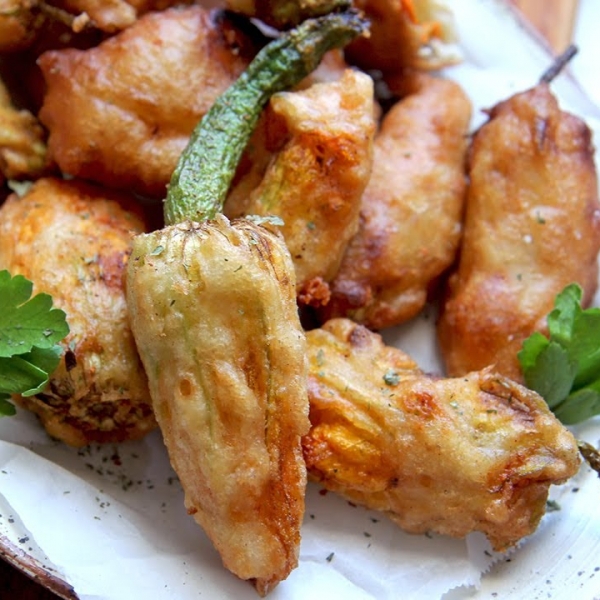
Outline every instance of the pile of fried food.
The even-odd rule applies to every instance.
[[[181,228],[182,250],[171,254],[154,240],[143,261],[146,273],[125,283],[135,239],[162,227],[162,203],[171,175],[194,127],[218,97],[243,72],[265,41],[256,19],[274,29],[287,29],[309,17],[337,9],[336,0],[227,0],[219,6],[168,0],[7,0],[0,5],[0,174],[7,197],[0,208],[0,268],[24,275],[66,312],[70,327],[61,363],[43,394],[14,400],[37,414],[50,435],[74,446],[139,439],[159,424],[173,465],[186,491],[186,506],[216,545],[227,568],[265,595],[297,566],[307,476],[327,489],[384,514],[409,533],[436,532],[459,537],[483,531],[495,549],[504,550],[535,530],[545,510],[548,488],[576,474],[580,463],[576,441],[537,394],[524,387],[516,353],[532,331],[543,331],[556,294],[572,281],[580,284],[588,304],[596,290],[600,211],[590,131],[582,120],[561,110],[547,82],[501,100],[489,110],[487,122],[471,133],[471,102],[460,86],[436,72],[456,61],[451,14],[439,1],[355,0],[354,5],[371,21],[371,33],[327,54],[318,69],[294,89],[273,95],[240,161],[221,216],[204,247]],[[447,376],[425,373],[404,351],[384,345],[379,331],[414,318],[434,296],[439,303],[438,338]],[[247,215],[278,216],[284,222],[268,241],[252,244],[225,231],[229,220],[247,223]],[[128,293],[144,299],[144,282],[169,259],[181,265],[182,277],[164,282],[164,304],[128,300]],[[180,324],[181,337],[164,339],[169,325],[195,310],[194,317]],[[243,253],[252,253],[260,267],[251,273],[238,268]],[[162,352],[151,352],[151,337],[163,342]],[[203,294],[208,282],[218,281],[218,291]],[[15,181],[32,183],[8,194]]]

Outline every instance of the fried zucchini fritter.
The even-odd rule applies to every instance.
[[[129,27],[143,14],[152,10],[163,10],[176,4],[189,4],[192,0],[82,0],[53,0],[53,4],[75,15],[85,13],[91,22],[91,26],[96,27],[108,33],[113,33]]]
[[[512,96],[489,111],[489,119],[474,136],[469,159],[469,186],[460,262],[451,278],[438,329],[439,339],[448,375],[459,375],[491,365],[498,371],[516,380],[523,378],[517,357],[523,341],[534,331],[546,332],[546,316],[553,308],[556,295],[569,283],[578,283],[584,290],[583,304],[588,306],[596,290],[598,272],[597,257],[600,246],[600,208],[591,132],[582,120],[561,110],[548,85],[543,82],[532,89]]]
[[[0,79],[0,183],[2,179],[34,179],[40,176],[47,168],[45,134],[42,127],[33,114],[26,110],[14,108],[5,85]]]
[[[125,30],[94,48],[84,51],[69,49],[46,52],[38,59],[48,88],[40,114],[41,121],[49,130],[48,150],[63,172],[114,187],[160,198],[164,197],[169,179],[194,127],[215,100],[241,73],[250,58],[241,47],[252,46],[250,40],[236,29],[218,12],[209,12],[198,6],[147,14]]]
[[[225,211],[228,216],[255,215],[275,215],[283,219],[281,230],[294,262],[299,300],[306,304],[326,302],[328,297],[327,283],[335,276],[348,242],[357,230],[361,197],[371,172],[372,144],[375,127],[372,79],[367,75],[347,69],[339,81],[316,84],[303,91],[279,93],[271,99],[266,126],[279,130],[269,136],[278,138],[281,147],[272,153],[257,149],[264,159],[254,161],[254,167],[230,194]],[[260,178],[257,173],[263,166],[265,170],[257,187],[248,192],[249,183]],[[255,144],[247,152],[257,153]]]
[[[133,4],[124,0],[54,0],[54,4],[70,14],[76,15],[83,15],[86,20],[91,22],[91,25],[109,33],[113,33],[129,26],[134,23],[137,17],[136,9],[131,5]]]
[[[193,0],[20,0],[1,0],[0,5],[0,52],[12,52],[27,49],[41,37],[51,35],[56,25],[65,26],[64,32],[80,33],[84,28],[100,30],[105,33],[111,34],[131,26],[142,14],[152,10],[163,10],[174,5],[189,4]]]
[[[132,198],[111,194],[102,189],[79,182],[46,178],[38,180],[22,199],[13,194],[0,208],[0,269],[7,269],[13,274],[21,274],[34,282],[34,292],[50,293],[56,306],[66,312],[70,333],[61,344],[64,350],[60,363],[43,392],[35,396],[18,399],[18,403],[39,415],[49,434],[73,446],[81,446],[94,442],[117,442],[140,438],[155,427],[147,382],[131,332],[123,285],[124,270],[131,250],[132,236],[144,230],[143,221],[135,213],[123,208],[121,203],[132,203]]]
[[[471,104],[465,93],[456,83],[423,74],[411,74],[401,82],[407,87],[410,94],[391,108],[375,137],[372,175],[362,198],[359,230],[348,246],[338,273],[331,285],[331,300],[322,310],[322,320],[345,315],[376,330],[408,320],[425,305],[429,285],[453,262],[459,243],[466,182],[464,165],[467,146],[466,135],[470,121]]]
[[[277,29],[287,29],[297,25],[306,19],[327,14],[339,8],[344,7],[349,4],[349,0],[225,0],[226,6],[231,10],[260,20]]]
[[[260,595],[264,595],[297,566],[307,473],[302,456],[301,437],[308,431],[307,366],[305,337],[297,314],[294,273],[290,255],[281,237],[245,219],[230,222],[221,214],[213,220],[200,223],[185,222],[136,238],[128,271],[127,288],[133,332],[149,379],[155,413],[172,463],[184,488],[186,507],[214,543],[226,567],[243,580],[252,580]]]
[[[227,7],[234,11],[259,19],[278,29],[286,29],[309,17],[328,13],[340,7],[351,3],[371,21],[370,35],[362,37],[350,44],[345,51],[351,62],[365,69],[376,69],[388,72],[397,72],[407,67],[431,70],[454,64],[460,60],[457,48],[451,9],[439,0],[351,0],[275,0],[226,0]]]
[[[459,62],[460,58],[456,45],[456,38],[451,10],[445,3],[438,0],[354,0],[353,4],[364,13],[371,22],[371,35],[354,40],[346,49],[346,56],[350,62],[364,69],[375,69],[389,73],[397,73],[406,68],[414,68],[424,70],[438,69]]]
[[[2,0],[0,3],[0,53],[20,51],[28,47],[32,42],[37,34],[38,26],[36,22],[36,18],[31,9],[36,2],[33,0]]]
[[[307,333],[309,356],[309,391],[311,431],[302,440],[309,477],[354,502],[382,512],[410,533],[436,532],[460,538],[473,531],[483,532],[496,550],[506,549],[534,531],[545,510],[549,485],[561,483],[576,473],[580,463],[577,444],[572,434],[553,416],[541,396],[488,369],[454,379],[435,378],[424,374],[404,352],[384,345],[380,336],[346,319],[335,319]]]

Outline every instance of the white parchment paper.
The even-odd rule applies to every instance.
[[[21,412],[14,418],[0,420],[0,534],[71,584],[81,600],[189,600],[199,598],[253,600],[258,597],[250,585],[228,574],[204,533],[185,512],[181,487],[169,464],[159,432],[155,432],[142,441],[114,446],[95,446],[78,451],[48,439],[32,415]],[[473,535],[462,541],[438,536],[408,536],[381,515],[356,507],[309,484],[299,568],[269,596],[274,600],[304,600],[312,597],[351,600],[497,598],[571,597],[575,591],[580,598],[600,597],[600,517],[597,513],[600,481],[585,467],[577,477],[563,487],[553,489],[552,495],[560,509],[546,514],[538,531],[508,556],[495,555],[481,535]],[[465,61],[445,74],[463,83],[477,109],[488,107],[514,93],[533,86],[550,62],[549,54],[528,35],[500,0],[453,0]],[[417,320],[386,333],[386,339],[412,354],[425,370],[441,372],[433,330],[434,316],[430,307]],[[564,107],[586,118],[600,140],[600,112],[567,72],[553,86]],[[594,444],[600,441],[600,422],[596,419],[579,428],[576,434]],[[473,127],[483,120],[483,114],[476,110]]]

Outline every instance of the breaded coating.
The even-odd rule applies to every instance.
[[[47,167],[45,137],[43,129],[33,114],[26,110],[14,108],[4,83],[0,79],[0,179],[34,179],[40,176]]]
[[[556,295],[569,283],[578,283],[584,290],[583,304],[588,305],[597,289],[597,257],[600,246],[600,208],[590,129],[582,120],[561,110],[548,85],[543,83],[498,104],[489,113],[489,121],[481,127],[473,139],[469,161],[469,186],[460,263],[451,278],[438,329],[439,339],[448,375],[459,375],[491,365],[498,371],[518,381],[522,378],[517,356],[524,340],[535,331],[547,332],[545,317],[553,308]]]
[[[460,538],[473,531],[483,532],[496,550],[505,550],[535,530],[545,510],[549,485],[561,483],[576,473],[580,463],[576,439],[554,416],[539,395],[488,369],[454,379],[435,378],[422,373],[405,353],[383,344],[380,336],[346,319],[335,319],[307,333],[309,352],[309,389],[311,432],[302,440],[309,477],[353,502],[381,511],[409,533],[435,532]]]
[[[458,84],[425,74],[410,74],[401,83],[408,88],[408,95],[394,106],[385,117],[375,138],[372,174],[361,203],[359,231],[350,242],[337,275],[331,285],[331,300],[322,310],[321,319],[346,316],[375,329],[391,326],[407,320],[419,312],[425,303],[430,285],[453,261],[459,244],[464,200],[466,190],[465,159],[471,110],[470,100]]]
[[[214,220],[201,223],[184,222],[135,239],[127,280],[128,300],[132,317],[132,327],[149,380],[155,413],[173,466],[183,486],[187,510],[203,528],[219,552],[226,567],[242,579],[250,580],[263,596],[297,567],[307,471],[302,457],[301,438],[308,430],[307,365],[305,337],[297,314],[294,273],[291,258],[281,237],[245,219],[230,222],[221,214]]]
[[[131,249],[132,236],[144,230],[143,221],[133,212],[124,209],[121,203],[133,201],[130,197],[116,195],[80,182],[46,178],[37,181],[23,197],[12,195],[0,209],[0,269],[7,269],[13,274],[21,274],[34,282],[34,293],[43,292],[52,295],[55,305],[65,311],[70,332],[61,344],[64,350],[60,364],[42,393],[16,401],[38,415],[49,434],[73,446],[83,446],[93,442],[118,442],[140,438],[155,427],[146,377],[138,356],[130,328],[124,290],[124,271]]]
[[[413,68],[425,70],[435,70],[460,62],[460,54],[456,45],[455,27],[450,6],[451,2],[446,3],[438,0],[354,0],[353,4],[365,13],[366,17],[371,21],[370,36],[358,38],[345,49],[348,61],[365,69],[375,69],[390,73],[397,73],[406,68]]]
[[[339,81],[318,83],[302,91],[278,93],[271,99],[266,126],[272,128],[266,135],[277,140],[269,143],[282,146],[272,155],[260,148],[257,155],[265,157],[254,162],[254,167],[231,193],[225,209],[227,216],[256,215],[276,215],[282,219],[281,231],[294,261],[299,300],[306,304],[326,302],[328,298],[327,282],[335,276],[349,240],[357,232],[360,201],[371,172],[372,145],[375,128],[373,93],[373,82],[369,76],[347,69]],[[263,166],[262,180],[248,193],[249,182],[255,181]],[[251,146],[247,152],[254,155],[256,146]]]
[[[248,63],[248,56],[239,47],[251,43],[218,12],[208,12],[199,6],[147,14],[125,30],[94,48],[84,51],[69,49],[45,52],[38,60],[48,88],[40,114],[41,121],[49,130],[48,150],[63,172],[102,183],[106,185],[160,198],[164,197],[169,179],[194,127],[220,93],[236,79]]]

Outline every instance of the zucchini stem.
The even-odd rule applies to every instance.
[[[189,220],[199,222],[213,219],[222,209],[237,166],[263,109],[273,94],[293,87],[316,68],[326,52],[332,49],[342,47],[359,35],[366,32],[369,22],[356,11],[352,9],[307,20],[269,43],[261,50],[235,83],[222,94],[198,124],[181,156],[170,181],[164,207],[165,223],[170,225]]]

